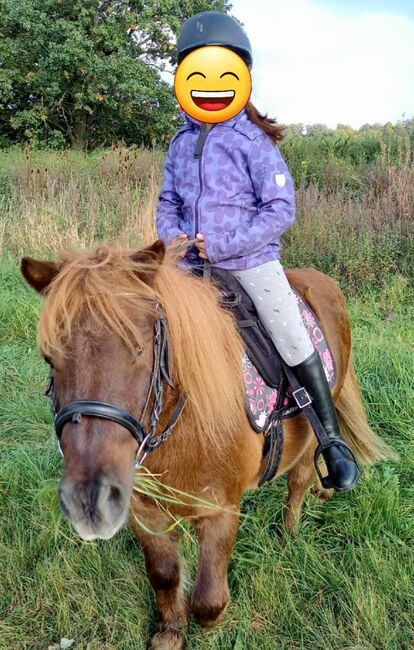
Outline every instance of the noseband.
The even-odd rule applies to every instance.
[[[174,387],[169,368],[169,342],[167,321],[162,315],[154,324],[154,341],[153,366],[149,388],[140,421],[126,409],[105,402],[89,400],[79,400],[73,401],[60,409],[54,378],[52,373],[49,386],[45,394],[51,396],[55,430],[57,435],[59,448],[62,454],[61,443],[61,438],[65,424],[69,422],[79,424],[84,416],[109,420],[121,425],[129,431],[139,444],[136,459],[137,465],[142,463],[147,454],[155,450],[169,438],[185,407],[186,398],[181,395],[167,426],[161,434],[157,434],[157,430],[164,404],[164,393],[165,383],[172,388]],[[153,398],[153,406],[147,430],[143,422],[152,398]]]

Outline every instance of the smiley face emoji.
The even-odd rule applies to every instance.
[[[183,110],[192,117],[202,122],[211,123],[217,123],[227,121],[239,113],[245,106],[249,99],[251,92],[251,75],[248,67],[242,58],[233,51],[221,46],[206,46],[194,50],[183,59],[176,72],[174,86],[176,98]]]

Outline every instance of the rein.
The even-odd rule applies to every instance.
[[[51,374],[50,383],[45,394],[51,397],[55,430],[58,440],[59,449],[62,455],[61,438],[65,424],[69,422],[79,424],[84,416],[99,418],[112,421],[126,428],[137,441],[136,467],[143,463],[148,453],[152,452],[168,440],[183,412],[186,402],[186,397],[180,396],[168,424],[161,434],[157,434],[157,430],[164,405],[164,394],[165,382],[169,387],[174,388],[169,368],[169,347],[168,326],[165,317],[161,316],[156,322],[154,328],[154,343],[153,366],[149,388],[140,421],[126,409],[105,402],[89,400],[79,400],[73,401],[60,409],[54,377]],[[143,423],[152,398],[153,405],[149,420],[148,430]]]

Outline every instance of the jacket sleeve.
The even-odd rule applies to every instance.
[[[174,156],[173,152],[174,142],[172,142],[168,151],[164,168],[164,179],[159,196],[156,219],[157,229],[159,237],[169,243],[176,237],[184,232],[179,227],[180,220],[182,219],[182,202],[175,190],[174,179]]]
[[[216,263],[229,258],[244,256],[259,250],[267,244],[278,241],[280,237],[295,220],[295,202],[293,181],[286,164],[278,148],[271,141],[267,135],[263,134],[254,139],[250,147],[247,159],[248,171],[250,175],[257,201],[257,212],[249,225],[241,224],[232,231],[206,236],[206,249],[210,262]]]

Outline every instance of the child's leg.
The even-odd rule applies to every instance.
[[[262,322],[270,334],[275,346],[288,366],[295,366],[311,356],[314,349],[302,320],[295,296],[292,291],[280,261],[271,261],[253,268],[237,271],[231,271],[251,298]]]
[[[333,487],[339,490],[348,490],[355,486],[359,479],[360,472],[350,448],[342,439],[330,390],[318,352],[314,350],[306,330],[303,324],[297,303],[281,265],[279,261],[272,261],[254,268],[232,272],[249,295],[254,303],[260,318],[271,335],[276,347],[286,364],[290,366],[299,382],[307,391],[311,398],[313,407],[320,420],[329,439],[329,444],[319,447],[327,465],[328,475],[324,480],[324,487]]]

